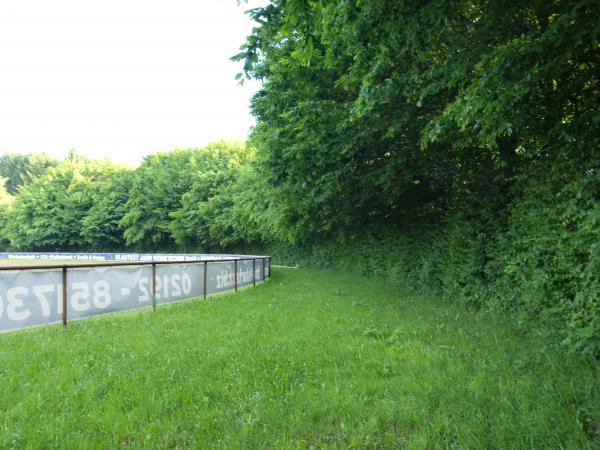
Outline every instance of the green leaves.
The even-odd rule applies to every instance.
[[[314,49],[312,37],[309,37],[303,45],[299,46],[291,52],[291,57],[298,61],[302,67],[309,67],[313,57]]]
[[[82,246],[99,250],[102,249],[106,250],[123,249],[125,245],[123,231],[120,227],[120,222],[128,210],[126,206],[129,196],[129,191],[133,174],[131,170],[120,170],[113,173],[105,179],[88,185],[88,191],[92,201],[91,206],[81,223],[81,232]]]
[[[89,161],[78,156],[68,158],[21,188],[9,207],[3,230],[3,234],[14,248],[25,250],[74,250],[85,248],[86,238],[86,221],[88,212],[96,207],[98,186],[109,182],[110,178],[121,169],[105,161]],[[99,248],[108,248],[110,240],[105,242],[106,235],[102,234],[94,244]],[[110,224],[104,223],[105,228]]]
[[[232,215],[240,190],[251,188],[244,183],[237,186],[244,167],[253,157],[253,151],[240,142],[229,142],[221,141],[207,146],[195,152],[191,160],[192,171],[189,189],[181,197],[180,206],[169,214],[171,219],[169,229],[176,243],[184,248],[207,251],[238,243],[244,239],[238,231]]]
[[[0,156],[0,177],[4,177],[4,184],[9,194],[15,194],[22,187],[31,184],[35,178],[44,174],[48,169],[57,165],[58,161],[46,154],[42,153],[16,154],[5,154]]]
[[[175,244],[170,232],[170,220],[169,213],[180,207],[182,195],[190,189],[192,169],[191,162],[195,151],[177,149],[167,153],[160,152],[146,157],[139,168],[135,172],[132,178],[127,202],[125,206],[127,212],[120,221],[120,226],[124,231],[124,237],[127,245],[153,250],[173,248]]]
[[[244,210],[246,191],[254,191],[257,179],[249,163],[255,158],[255,151],[243,143],[219,141],[198,149],[176,150],[147,156],[139,168],[134,170],[114,165],[107,161],[90,161],[73,152],[65,159],[19,188],[14,197],[0,184],[0,242],[3,246],[26,251],[43,250],[122,251],[126,248],[144,251],[167,251],[176,249],[196,251],[215,249],[221,252],[223,246],[238,244],[250,235],[256,238],[258,232],[242,220],[246,215],[240,212],[234,218],[234,209]],[[29,159],[24,162],[19,174],[30,173]]]

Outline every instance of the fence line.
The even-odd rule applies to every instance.
[[[62,322],[65,327],[69,320],[110,312],[121,311],[150,306],[155,310],[157,305],[198,298],[206,299],[208,295],[253,285],[271,276],[271,260],[270,256],[219,255],[216,259],[191,260],[66,264],[24,265],[0,267],[0,332],[13,331],[34,326]]]
[[[240,258],[260,258],[264,255],[244,255],[222,254],[183,254],[179,253],[175,254],[157,253],[88,253],[66,252],[0,252],[0,259],[24,259],[47,260],[99,261],[149,262],[184,261],[222,260]]]

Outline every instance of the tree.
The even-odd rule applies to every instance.
[[[5,154],[0,157],[0,177],[5,177],[4,185],[9,193],[14,195],[20,187],[28,185],[37,177],[45,173],[48,169],[57,165],[59,161],[44,153],[31,153],[27,154]]]
[[[190,160],[191,176],[191,184],[189,190],[181,197],[181,206],[170,214],[172,221],[170,227],[173,236],[176,242],[186,248],[210,250],[215,249],[241,241],[243,237],[237,233],[232,213],[235,202],[234,197],[234,187],[238,181],[243,167],[248,164],[253,155],[252,151],[246,148],[244,143],[223,141],[210,144],[196,151]]]
[[[4,231],[12,246],[25,251],[42,250],[71,250],[86,249],[81,234],[83,222],[93,203],[91,183],[101,182],[111,176],[118,168],[107,161],[90,161],[79,157],[66,159],[39,177],[34,179],[31,184],[23,187],[15,198],[9,211],[8,218]]]
[[[4,251],[9,245],[9,240],[5,238],[4,233],[4,229],[8,221],[9,213],[12,202],[14,197],[8,193],[5,187],[5,180],[0,177],[0,245]]]
[[[82,243],[87,249],[111,251],[117,250],[122,251],[126,245],[120,223],[127,212],[126,204],[129,198],[129,191],[134,172],[124,168],[115,171],[106,178],[89,184],[87,194],[91,201],[91,206],[81,223],[81,233]]]
[[[392,225],[419,217],[443,217],[474,198],[496,198],[499,210],[510,200],[512,178],[531,164],[550,161],[551,171],[566,166],[568,158],[585,168],[592,168],[598,149],[600,84],[598,78],[599,9],[595,0],[537,2],[426,1],[421,3],[393,0],[307,2],[300,0],[279,0],[250,12],[258,24],[235,59],[244,60],[246,76],[263,80],[263,87],[251,103],[258,122],[251,139],[259,150],[259,170],[278,194],[272,199],[281,215],[271,227],[280,231],[279,237],[294,241],[360,227]]]
[[[124,237],[127,245],[148,250],[168,250],[174,248],[175,242],[171,234],[170,217],[169,213],[181,207],[181,201],[183,194],[189,190],[191,185],[192,157],[196,151],[191,149],[185,150],[177,149],[167,153],[158,153],[145,157],[141,165],[137,168],[132,177],[129,193],[129,198],[125,206],[127,211],[118,225],[124,230]]]

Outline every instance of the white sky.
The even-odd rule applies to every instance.
[[[71,148],[91,158],[109,157],[115,161],[138,165],[143,155],[175,148],[198,147],[217,139],[245,139],[249,129],[254,122],[249,112],[249,99],[259,85],[246,82],[242,88],[234,78],[241,69],[241,64],[229,61],[251,30],[253,24],[244,13],[247,9],[268,2],[257,0],[239,5],[233,0],[0,0],[0,152],[46,152],[62,159]]]

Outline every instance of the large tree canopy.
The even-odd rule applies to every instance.
[[[45,173],[48,169],[57,165],[58,161],[45,153],[13,154],[9,154],[0,155],[0,177],[4,177],[4,185],[10,194],[15,194],[20,187],[28,185],[37,177]]]
[[[240,242],[243,238],[238,233],[232,215],[233,208],[235,203],[234,188],[240,177],[243,166],[248,164],[254,154],[242,143],[230,143],[223,141],[204,146],[193,154],[190,161],[190,170],[191,184],[188,191],[181,196],[181,206],[170,214],[173,220],[169,226],[176,243],[186,248],[217,249],[232,243]]]
[[[245,61],[245,75],[263,80],[263,87],[252,103],[258,121],[253,136],[263,162],[261,169],[276,189],[283,217],[277,218],[289,232],[281,236],[290,239],[309,238],[311,233],[374,222],[393,223],[402,218],[438,213],[467,196],[494,195],[504,190],[507,182],[523,166],[550,161],[549,170],[563,171],[565,164],[582,165],[584,171],[597,163],[600,122],[599,37],[600,10],[597,0],[565,1],[426,1],[371,0],[324,2],[296,0],[276,0],[266,7],[250,11],[258,24],[237,58]]]
[[[0,178],[0,242],[3,246],[21,250],[117,250],[168,251],[176,248],[192,251],[217,249],[240,242],[249,236],[247,225],[233,215],[238,199],[252,183],[238,182],[243,173],[251,180],[253,172],[250,163],[255,152],[241,142],[219,141],[198,149],[178,149],[168,152],[160,152],[146,157],[140,167],[134,170],[113,164],[106,160],[90,161],[72,151],[63,162],[54,161],[53,166],[41,170],[38,159],[30,155],[22,158],[7,156],[4,162],[19,161],[19,170],[12,173],[15,178],[20,180],[13,197],[4,186],[6,179]],[[26,179],[26,174],[38,173]]]
[[[106,177],[89,184],[87,188],[87,194],[91,200],[91,206],[82,220],[80,233],[82,248],[90,248],[98,250],[123,250],[125,246],[125,241],[120,223],[127,212],[126,204],[129,198],[129,190],[133,173],[130,169],[121,168],[111,171]]]
[[[143,163],[135,172],[130,185],[129,196],[126,206],[127,212],[120,222],[121,227],[125,230],[124,235],[127,244],[154,250],[170,248],[175,244],[170,232],[170,220],[169,213],[180,207],[182,195],[189,190],[191,183],[190,163],[194,150],[182,150],[178,149],[170,152],[161,152],[145,157]]]
[[[90,186],[95,183],[104,183],[120,169],[107,161],[90,161],[72,153],[67,159],[33,180],[31,184],[23,187],[10,206],[7,222],[4,228],[4,234],[15,248],[31,251],[36,249],[47,250],[60,250],[79,249],[84,247],[81,232],[85,220],[96,199]]]

